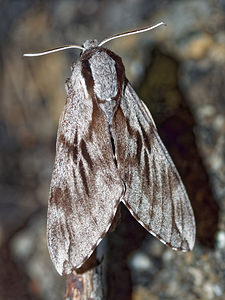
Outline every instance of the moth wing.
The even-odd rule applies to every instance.
[[[162,242],[176,250],[188,251],[192,249],[195,241],[195,223],[192,208],[186,192],[178,172],[158,134],[151,115],[144,103],[139,98],[129,83],[125,88],[125,92],[117,111],[114,116],[113,123],[113,130],[118,168],[126,187],[125,195],[123,201],[137,221]]]
[[[51,258],[59,274],[69,274],[74,269],[79,268],[92,253],[109,228],[124,190],[124,186],[118,174],[114,161],[112,148],[106,116],[96,103],[88,94],[80,72],[80,65],[76,64],[71,78],[67,83],[67,102],[61,115],[59,123],[57,138],[55,163],[51,182],[48,211],[48,222],[47,226],[48,246]]]

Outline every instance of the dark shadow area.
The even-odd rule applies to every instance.
[[[140,247],[144,239],[148,233],[134,218],[123,204],[121,204],[121,220],[114,232],[108,234],[108,241],[107,248],[108,264],[106,268],[107,272],[107,290],[108,294],[106,299],[111,300],[117,299],[118,300],[130,300],[132,292],[132,283],[130,270],[128,264],[128,257],[136,250]]]

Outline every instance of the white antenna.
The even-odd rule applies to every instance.
[[[38,53],[23,54],[23,56],[29,57],[34,56],[40,56],[56,52],[65,50],[66,49],[76,48],[79,49],[84,50],[84,48],[80,46],[76,45],[66,45],[64,46],[63,46],[55,48],[45,51]]]
[[[143,28],[130,31],[121,33],[120,34],[116,34],[110,37],[105,39],[98,45],[99,47],[106,43],[107,42],[108,42],[114,39],[130,35],[141,33],[154,29],[162,25],[167,25],[163,22],[161,22],[153,26],[149,27],[145,27]]]
[[[103,40],[98,46],[100,47],[104,44],[114,39],[126,36],[140,33],[148,31],[156,28],[162,25],[167,25],[163,22],[162,22],[150,27],[146,27],[139,29],[138,29],[131,31],[125,32],[118,34],[112,36]],[[45,55],[56,52],[62,51],[66,49],[69,49],[74,48],[79,49],[83,51],[87,49],[86,48],[81,46],[75,45],[66,45],[59,47],[55,48],[45,51],[38,53],[23,54],[23,56],[29,57],[34,56],[40,56]]]

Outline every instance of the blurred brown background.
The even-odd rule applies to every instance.
[[[122,221],[115,232],[109,235],[107,242],[108,272],[107,276],[109,291],[107,299],[157,300],[182,299],[225,299],[225,111],[225,0],[196,0],[164,1],[150,0],[100,1],[94,0],[76,1],[14,1],[0,0],[0,61],[1,65],[0,82],[0,275],[0,299],[8,300],[21,299],[63,299],[66,280],[57,274],[49,258],[46,243],[46,219],[48,192],[55,152],[55,142],[58,119],[65,101],[64,81],[70,74],[70,66],[79,56],[79,50],[72,50],[35,58],[23,58],[22,53],[36,52],[70,43],[81,44],[87,39],[96,38],[100,41],[110,35],[164,21],[168,25],[154,31],[113,41],[105,45],[122,57],[128,78],[151,111],[163,140],[172,156],[186,187],[195,212],[197,227],[197,241],[193,252],[185,254],[173,252],[143,230],[123,208]]]

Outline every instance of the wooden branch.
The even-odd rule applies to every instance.
[[[90,270],[82,274],[78,274],[74,271],[72,274],[67,277],[67,288],[66,293],[65,300],[102,300],[103,298],[103,293],[101,284],[101,280],[100,276],[97,272],[97,268]]]
[[[96,250],[85,264],[79,269],[75,271],[71,274],[67,276],[67,284],[66,291],[65,300],[102,300],[104,292],[103,290],[102,275],[102,268],[101,264],[97,266],[96,255]]]

